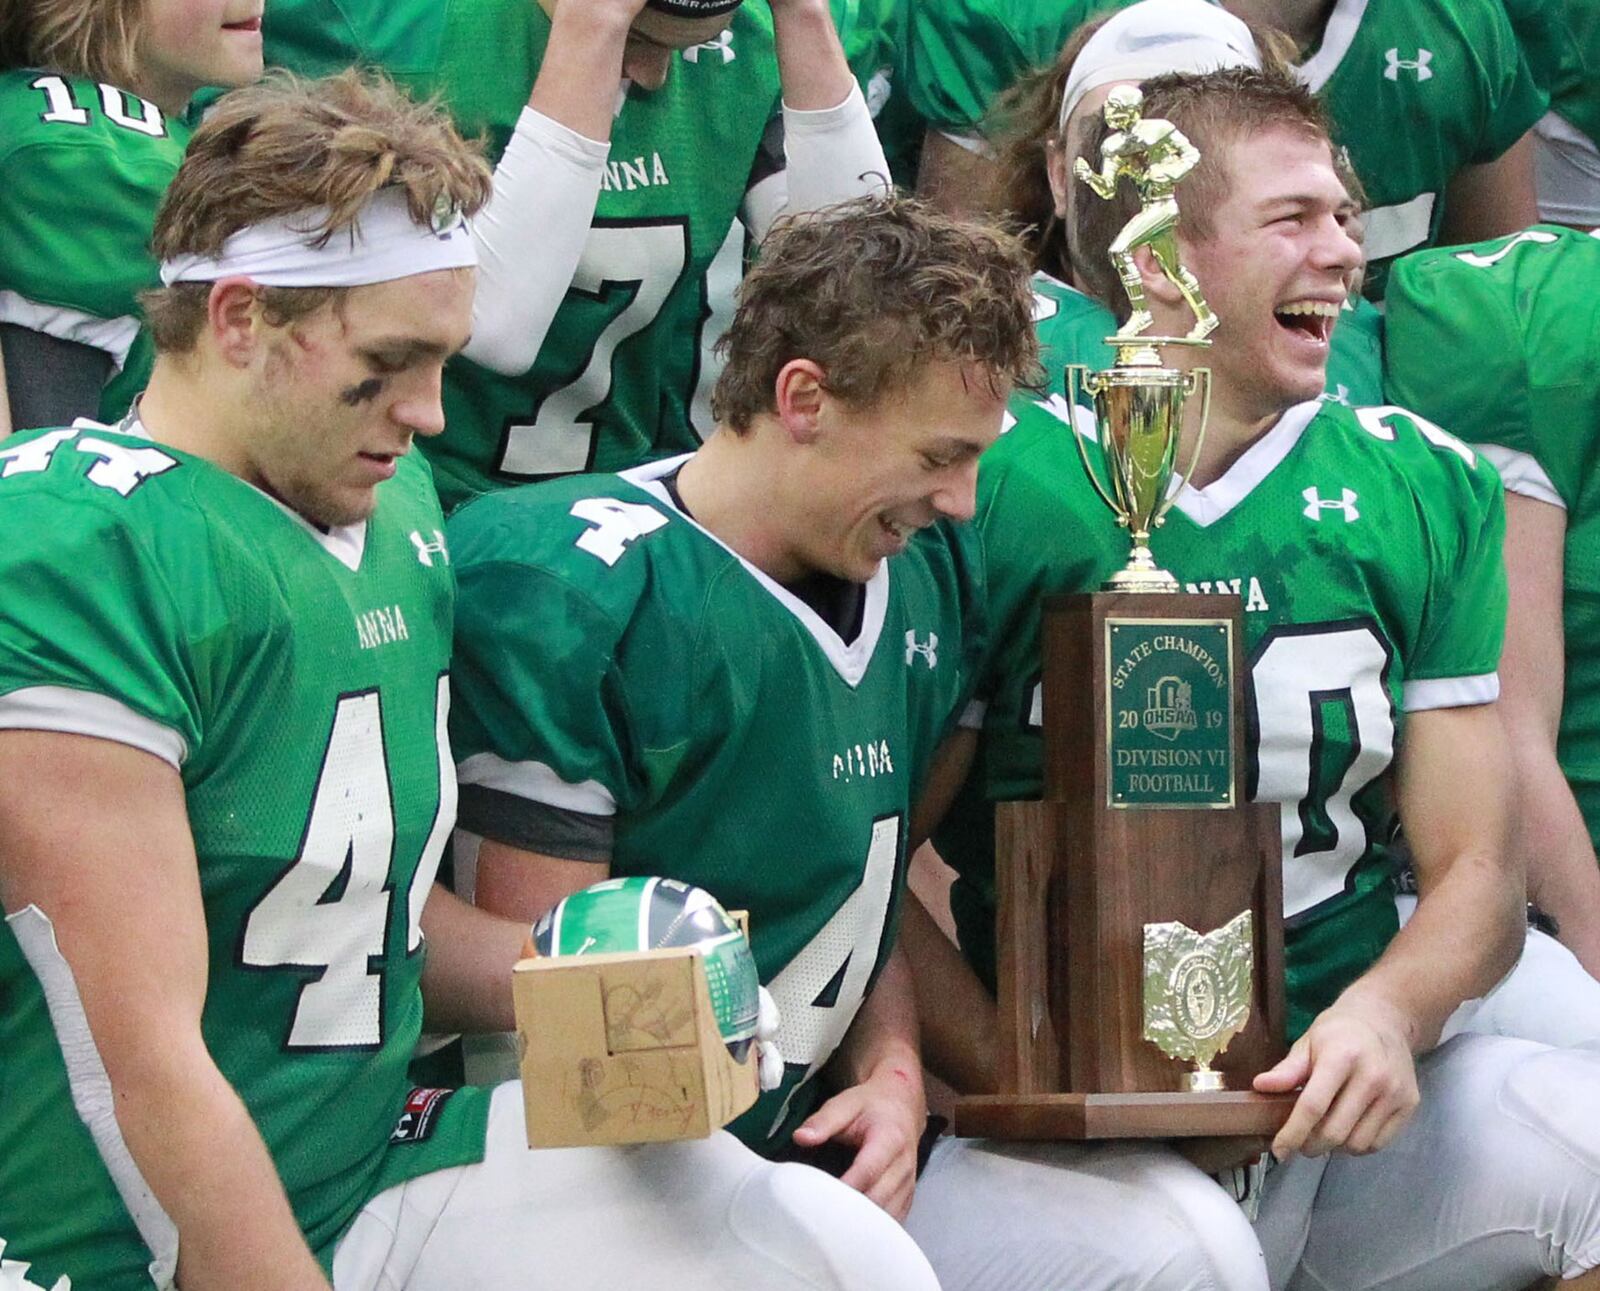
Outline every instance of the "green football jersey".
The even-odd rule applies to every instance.
[[[1250,723],[1245,783],[1252,799],[1281,804],[1290,1032],[1295,1036],[1380,954],[1397,927],[1388,850],[1393,814],[1384,778],[1400,742],[1405,711],[1488,702],[1498,693],[1496,670],[1506,607],[1499,548],[1504,519],[1499,480],[1489,462],[1432,424],[1392,406],[1356,409],[1315,401],[1294,407],[1206,490],[1184,489],[1151,543],[1155,559],[1194,592],[1235,591],[1244,601]],[[977,683],[987,702],[982,743],[989,800],[1037,797],[1041,789],[1039,602],[1049,592],[1094,590],[1126,562],[1129,542],[1089,483],[1066,424],[1037,407],[983,457],[976,520],[984,546],[991,646]],[[969,954],[992,979],[993,880],[992,832],[980,821],[957,819],[937,841],[960,876],[952,900]]]
[[[1395,342],[1388,369],[1390,391],[1435,420],[1443,420],[1495,461],[1510,492],[1565,508],[1563,619],[1567,646],[1558,756],[1594,839],[1600,844],[1600,628],[1600,379],[1594,360],[1600,340],[1600,240],[1553,224],[1536,226],[1513,236],[1451,251],[1440,249],[1405,258],[1395,267],[1387,318]]]
[[[1043,392],[1047,399],[1065,395],[1065,368],[1080,363],[1095,371],[1112,365],[1116,352],[1104,342],[1118,326],[1112,313],[1092,297],[1041,271],[1033,276],[1034,315],[1045,378]],[[1346,305],[1333,332],[1329,349],[1325,398],[1354,406],[1374,405],[1384,402],[1382,363],[1382,314],[1374,305],[1363,299]],[[1013,417],[1037,399],[1036,391],[1020,390],[1012,398]]]
[[[914,0],[909,11],[902,72],[911,104],[930,126],[954,136],[976,135],[995,100],[1022,75],[1052,63],[1072,30],[1097,13],[1123,7],[1133,0]]]
[[[1552,110],[1593,140],[1600,137],[1600,7],[1587,0],[1504,0],[1509,16],[1537,82],[1549,96]]]
[[[1461,167],[1497,158],[1539,119],[1549,103],[1524,59],[1501,0],[1335,0],[1320,45],[1306,57],[1299,72],[1328,108],[1337,141],[1347,148],[1373,207],[1368,216],[1368,298],[1381,299],[1389,260],[1402,252],[1433,243],[1440,229],[1445,185]],[[1051,62],[1072,31],[1091,13],[1121,5],[997,0],[931,0],[913,8],[907,45],[907,81],[913,104],[930,123],[953,134],[973,133],[996,98],[1023,73]]]
[[[100,414],[113,421],[125,412],[148,378],[154,353],[138,322],[137,292],[160,285],[149,243],[156,209],[182,158],[190,134],[187,126],[164,115],[155,105],[111,86],[32,69],[0,72],[0,321],[93,347],[111,357],[115,370],[103,391]]]
[[[676,508],[660,479],[680,463],[672,459],[614,476],[586,476],[503,492],[458,509],[447,528],[460,587],[451,732],[462,783],[462,827],[515,843],[525,836],[514,815],[558,810],[613,817],[612,873],[665,875],[704,887],[729,909],[747,909],[758,972],[779,1005],[786,1078],[731,1127],[757,1150],[779,1151],[818,1099],[814,1077],[844,1035],[893,945],[903,881],[907,814],[972,676],[970,651],[981,641],[970,535],[942,525],[919,537],[865,584],[861,631],[848,643],[810,607],[723,545]]]
[[[664,86],[653,93],[630,87],[612,126],[610,152],[589,240],[570,288],[530,372],[507,378],[461,358],[448,365],[445,381],[446,433],[425,443],[446,508],[470,495],[520,481],[588,470],[615,470],[693,448],[710,428],[691,416],[700,377],[701,331],[709,315],[706,272],[727,238],[752,179],[772,164],[761,149],[768,125],[780,107],[771,12],[761,0],[747,0],[720,38],[676,56]],[[492,160],[502,153],[537,76],[551,21],[533,0],[455,0],[447,6],[425,6],[416,29],[373,12],[360,22],[335,17],[323,0],[281,0],[269,18],[269,52],[274,61],[320,68],[341,43],[351,57],[388,67],[392,40],[409,88],[439,97],[464,132],[485,135]]]
[[[1364,290],[1369,299],[1382,300],[1389,262],[1397,255],[1436,242],[1444,212],[1445,187],[1460,168],[1493,160],[1515,143],[1549,107],[1524,57],[1501,0],[1336,0],[1319,47],[1301,65],[1301,75],[1329,109],[1336,141],[1345,146],[1369,197],[1366,244],[1369,265]]]
[[[911,105],[898,69],[899,51],[903,47],[910,0],[831,0],[835,24],[848,62],[867,100],[896,185],[914,189],[924,124]]]
[[[481,1157],[486,1108],[482,1094],[412,1093],[405,1069],[421,1026],[422,910],[454,815],[455,787],[445,730],[453,589],[438,506],[424,462],[404,460],[368,523],[323,533],[219,467],[133,434],[88,426],[19,434],[0,445],[0,490],[9,533],[0,561],[0,726],[90,733],[139,747],[173,764],[182,777],[209,937],[209,972],[202,1026],[208,1048],[259,1126],[307,1240],[326,1268],[343,1229],[374,1193],[408,1177]],[[48,916],[31,909],[7,912],[0,949],[0,1225],[9,1257],[31,1260],[47,1285],[61,1273],[86,1289],[168,1286],[177,1239],[111,1120],[111,1093]]]
[[[1572,125],[1600,145],[1600,7],[1583,0],[1567,0],[1565,12],[1579,67],[1577,75],[1568,77],[1552,96],[1552,108]]]

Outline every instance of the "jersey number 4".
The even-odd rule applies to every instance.
[[[297,857],[248,914],[239,948],[239,963],[250,969],[293,972],[304,978],[284,1046],[296,1051],[377,1050],[384,1043],[384,970],[395,903],[391,874],[407,870],[395,864],[395,822],[378,691],[366,691],[339,698]],[[406,952],[415,952],[422,943],[421,916],[455,814],[456,780],[447,749],[448,685],[444,676],[438,682],[435,722],[439,799],[433,824],[402,897],[407,925]]]

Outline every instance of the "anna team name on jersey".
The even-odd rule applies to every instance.
[[[1295,1035],[1375,958],[1396,929],[1388,849],[1394,812],[1382,780],[1395,757],[1406,711],[1492,701],[1506,596],[1497,553],[1503,518],[1498,479],[1488,462],[1432,424],[1392,406],[1352,410],[1315,401],[1291,409],[1220,478],[1201,491],[1185,488],[1152,542],[1155,559],[1194,591],[1235,589],[1243,596],[1249,669],[1249,796],[1281,804],[1290,1025]],[[1039,600],[1049,592],[1094,590],[1127,560],[1127,538],[1091,489],[1064,422],[1035,407],[986,455],[980,469],[978,525],[984,546],[993,646],[978,679],[988,703],[982,743],[986,796],[993,801],[1037,796],[1041,790]],[[969,954],[992,976],[993,836],[975,792],[936,840],[961,877],[952,900]]]
[[[119,418],[147,381],[153,357],[148,337],[140,332],[136,293],[160,285],[149,243],[156,209],[182,158],[190,134],[186,123],[169,118],[155,105],[118,88],[41,69],[0,71],[0,321],[94,348],[108,357],[113,371],[103,391],[100,410],[106,418]]]
[[[1600,383],[1593,361],[1600,338],[1600,239],[1556,225],[1538,225],[1514,235],[1468,247],[1432,250],[1398,262],[1392,280],[1389,323],[1394,339],[1387,372],[1392,396],[1445,423],[1494,461],[1509,493],[1565,511],[1564,551],[1561,560],[1565,665],[1557,754],[1592,837],[1600,844],[1600,626]]]
[[[203,1031],[211,1054],[258,1124],[306,1238],[326,1268],[343,1229],[372,1194],[407,1177],[480,1157],[486,1108],[475,1093],[430,1104],[426,1127],[408,1120],[406,1066],[421,1026],[422,911],[454,814],[455,780],[445,736],[453,579],[441,548],[428,548],[443,526],[426,464],[410,457],[383,486],[371,521],[324,533],[219,467],[130,433],[90,427],[23,433],[0,444],[0,490],[10,534],[0,557],[0,726],[88,733],[135,746],[166,760],[181,775],[210,944]],[[118,1133],[80,1003],[44,910],[9,911],[0,948],[0,1229],[8,1258],[30,1260],[46,1285],[64,1273],[78,1286],[116,1289],[169,1284],[177,1238]]]
[[[780,1007],[786,1079],[732,1127],[753,1147],[776,1152],[817,1100],[814,1076],[840,1043],[892,946],[903,880],[907,814],[971,677],[970,645],[978,639],[970,540],[943,524],[920,536],[865,584],[861,631],[848,641],[803,602],[736,555],[676,508],[659,478],[678,464],[671,461],[613,476],[588,476],[502,492],[459,509],[447,530],[460,586],[452,737],[461,765],[463,828],[554,855],[549,814],[574,811],[613,822],[608,854],[613,874],[664,874],[705,887],[729,908],[748,909],[757,967]]]

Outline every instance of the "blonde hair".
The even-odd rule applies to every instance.
[[[7,13],[0,17],[0,68],[36,67],[132,90],[137,80],[137,45],[143,23],[145,0],[10,0]]]
[[[318,209],[327,211],[319,242],[350,226],[373,195],[385,187],[403,190],[412,219],[424,226],[446,205],[471,216],[491,195],[492,173],[476,145],[465,142],[435,104],[417,104],[380,74],[351,70],[323,80],[307,81],[282,71],[221,98],[196,133],[156,215],[151,247],[161,261],[183,254],[217,255],[231,234],[267,219]],[[210,286],[203,283],[181,283],[144,293],[141,298],[159,352],[191,350],[205,318]],[[342,294],[338,288],[263,288],[261,301],[275,323],[302,317]]]

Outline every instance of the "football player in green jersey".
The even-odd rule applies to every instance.
[[[321,0],[283,0],[267,17],[268,62],[316,64],[329,50],[402,73],[406,84],[440,96],[464,131],[487,132],[497,163],[496,194],[478,230],[484,270],[470,346],[446,374],[447,434],[427,448],[446,504],[509,483],[591,469],[617,469],[693,447],[707,428],[693,423],[703,327],[716,324],[705,275],[738,220],[758,242],[778,210],[807,210],[883,187],[888,170],[864,99],[845,60],[827,0],[758,0],[713,6],[721,31],[707,40],[706,19],[681,29],[650,11],[650,36],[634,30],[645,0],[466,0],[446,6],[425,4],[412,22],[396,23],[387,0],[366,0],[333,13]]]
[[[432,1027],[502,1029],[511,1023],[509,976],[528,928],[470,908],[433,881],[454,818],[456,783],[446,737],[453,581],[437,497],[412,440],[442,431],[441,367],[469,334],[475,256],[464,218],[488,197],[490,170],[439,116],[353,74],[315,85],[267,84],[224,98],[196,134],[155,222],[165,290],[146,298],[159,356],[143,399],[121,424],[26,432],[0,448],[0,490],[10,527],[0,569],[8,592],[0,616],[0,1033],[0,1241],[47,1282],[65,1274],[81,1288],[345,1288],[690,1285],[711,1262],[744,1286],[933,1288],[916,1247],[870,1204],[821,1174],[770,1166],[727,1135],[654,1153],[527,1153],[519,1091],[412,1089],[405,1072],[425,1014]]]
[[[764,1153],[834,1158],[844,1180],[905,1220],[948,1291],[958,1288],[1264,1287],[1253,1237],[1233,1206],[1200,1172],[1163,1150],[1021,1152],[944,1138],[915,1180],[925,1116],[913,1001],[894,944],[906,854],[921,830],[914,809],[969,686],[984,613],[968,530],[978,455],[998,434],[1010,385],[1027,376],[1034,350],[1025,265],[1008,239],[903,204],[876,201],[787,224],[746,279],[717,393],[719,429],[698,452],[615,475],[591,475],[499,493],[458,509],[447,530],[461,589],[452,727],[463,788],[457,861],[479,904],[527,918],[607,873],[661,873],[695,883],[749,913],[757,966],[778,1004],[786,1078],[732,1128]]]
[[[1255,1079],[1259,1090],[1301,1090],[1259,1194],[1256,1225],[1274,1286],[1511,1287],[1600,1265],[1600,1191],[1588,1101],[1600,1096],[1600,1057],[1500,1037],[1462,1036],[1436,1048],[1446,1018],[1508,971],[1522,943],[1522,869],[1503,842],[1512,771],[1494,698],[1505,596],[1499,546],[1503,517],[1500,484],[1489,461],[1426,420],[1393,406],[1354,410],[1320,400],[1330,330],[1360,252],[1338,219],[1345,195],[1317,104],[1291,79],[1234,69],[1145,82],[1146,114],[1171,120],[1202,152],[1202,162],[1178,190],[1182,254],[1223,323],[1209,351],[1176,359],[1212,369],[1211,417],[1202,455],[1152,544],[1157,561],[1195,590],[1236,589],[1245,603],[1251,794],[1282,807],[1287,981],[1292,1045],[1285,1061]],[[1127,544],[1090,488],[1064,422],[1036,409],[1003,439],[981,468],[977,523],[984,545],[993,647],[979,673],[988,797],[1037,797],[1041,780],[1037,698],[1040,594],[1094,589],[1127,560]],[[1412,921],[1398,932],[1387,849],[1398,804],[1424,893]],[[961,873],[967,926],[992,917],[993,848],[962,853],[952,838],[941,848]],[[906,934],[918,984],[958,1001],[975,993],[924,971],[940,943],[914,935],[919,915],[908,903]],[[1180,296],[1151,262],[1143,279],[1163,335],[1188,327]],[[1079,207],[1079,246],[1103,253],[1129,208]],[[1494,1190],[1468,1182],[1494,1172]]]
[[[1281,29],[1298,49],[1299,74],[1324,102],[1373,204],[1369,219],[1367,295],[1380,300],[1388,262],[1399,253],[1436,242],[1470,241],[1516,230],[1535,218],[1532,139],[1526,136],[1548,106],[1528,67],[1500,0],[1226,0],[1224,7],[1250,23]],[[965,0],[931,0],[913,11],[908,47],[908,90],[930,127],[919,190],[936,193],[965,190],[966,201],[993,181],[983,118],[1005,90],[1030,69],[1048,65],[1079,24],[1096,10],[1126,4],[972,4]],[[959,163],[947,176],[940,173],[941,159]]]
[[[1108,269],[1089,263],[1075,271],[1066,236],[1070,204],[1077,194],[1070,163],[1082,152],[1087,129],[1112,89],[1164,71],[1195,71],[1261,63],[1255,34],[1241,21],[1203,0],[1148,0],[1096,22],[1058,56],[1052,66],[1024,78],[1008,96],[1007,122],[998,161],[998,208],[1019,227],[1035,261],[1036,317],[1046,378],[1045,397],[1064,394],[1064,368],[1080,362],[1097,369],[1109,365],[1114,355],[1104,341],[1116,328],[1116,319],[1090,292]],[[1353,289],[1331,339],[1326,397],[1354,405],[1382,403],[1381,314]],[[1342,216],[1356,229],[1359,186],[1351,174],[1345,181],[1354,192]],[[1022,404],[1037,396],[1025,390],[1014,398]]]
[[[1399,261],[1392,279],[1390,317],[1398,345],[1387,371],[1393,397],[1446,424],[1497,465],[1506,488],[1509,603],[1502,703],[1521,774],[1511,836],[1526,853],[1530,898],[1555,918],[1561,940],[1593,974],[1600,974],[1600,872],[1595,844],[1600,838],[1600,655],[1595,650],[1594,530],[1597,522],[1590,454],[1600,413],[1600,383],[1592,373],[1592,351],[1597,335],[1596,284],[1600,284],[1600,240],[1557,226],[1535,226],[1519,234],[1458,251],[1430,251]],[[1540,934],[1531,933],[1523,965],[1487,1002],[1500,1016],[1527,1006],[1545,1029],[1534,1036],[1573,1041],[1598,1038],[1600,984],[1580,973],[1558,988],[1546,977],[1513,1000],[1507,995],[1534,957],[1555,964]]]
[[[157,283],[148,243],[156,206],[180,159],[189,133],[183,119],[191,95],[203,85],[243,85],[261,74],[260,0],[140,0],[15,0],[0,28],[0,368],[10,366],[9,399],[0,398],[0,433],[11,427],[65,424],[78,415],[120,417],[149,374],[149,340],[138,338],[136,293]]]

